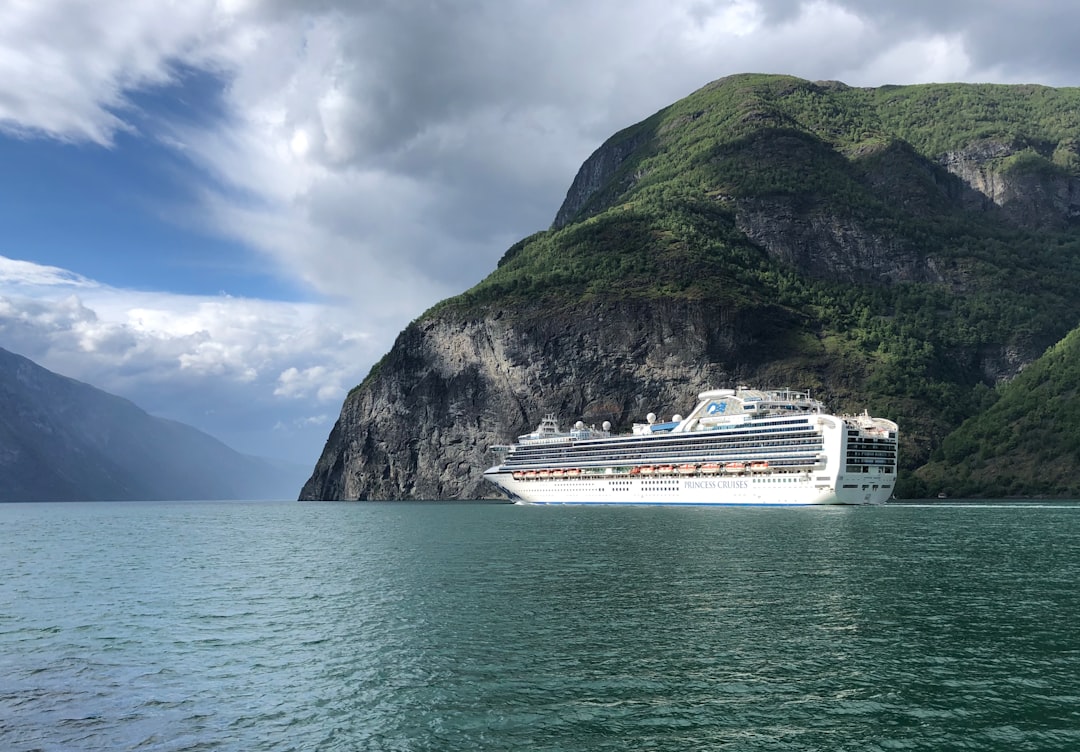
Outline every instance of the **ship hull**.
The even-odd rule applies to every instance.
[[[578,479],[547,479],[515,480],[510,473],[493,468],[484,475],[503,490],[511,500],[519,504],[630,505],[749,506],[854,505],[882,504],[891,496],[892,477],[866,475],[860,477],[858,484],[845,484],[853,487],[837,489],[829,478],[808,475],[783,477],[761,477],[750,475],[738,478],[716,477],[641,477],[621,476]]]

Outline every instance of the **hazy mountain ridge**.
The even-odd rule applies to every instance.
[[[1080,225],[1080,89],[961,84],[863,89],[787,77],[744,75],[722,79],[612,137],[585,162],[551,228],[509,248],[494,272],[470,291],[437,305],[403,333],[387,357],[349,397],[302,498],[440,498],[478,495],[486,448],[533,427],[544,412],[555,411],[566,421],[609,419],[622,429],[651,409],[661,414],[688,409],[698,388],[746,383],[810,388],[837,410],[863,410],[897,419],[902,428],[902,495],[932,492],[933,475],[915,474],[962,422],[994,401],[997,386],[1013,378],[1080,322]]]
[[[243,455],[187,425],[151,416],[129,401],[44,369],[26,358],[0,348],[0,501],[44,501],[287,498],[291,473],[260,459]]]

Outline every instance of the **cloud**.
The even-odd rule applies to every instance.
[[[82,276],[54,266],[42,265],[20,260],[0,256],[0,284],[7,286],[35,287],[46,286],[94,287],[95,283]]]
[[[333,371],[322,364],[301,370],[294,367],[289,367],[278,375],[278,386],[274,391],[274,395],[294,398],[312,396],[321,401],[339,400],[344,387],[342,377],[346,375],[342,370]]]
[[[134,128],[124,114],[131,106],[131,92],[161,86],[174,79],[178,62],[200,67],[214,66],[228,57],[225,47],[242,43],[245,37],[232,25],[237,16],[229,10],[230,3],[195,0],[170,5],[167,11],[153,4],[133,4],[119,0],[40,2],[15,1],[0,5],[0,78],[6,82],[0,101],[0,127],[19,134],[44,135],[72,141],[88,141],[105,146],[112,145],[116,132]]]

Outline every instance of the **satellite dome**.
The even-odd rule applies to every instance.
[[[680,422],[684,419],[683,418],[680,414],[676,414],[672,416],[672,421],[676,422]]]
[[[646,421],[650,424],[654,423],[656,419],[656,417],[655,413],[649,412],[646,417]]]
[[[611,427],[611,425],[610,421],[604,421],[602,424],[602,429],[605,431],[610,431]]]
[[[584,429],[584,425],[583,421],[580,420],[575,423],[575,429],[580,430]]]

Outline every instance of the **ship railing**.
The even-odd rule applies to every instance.
[[[821,469],[826,463],[821,457],[804,458],[770,459],[766,460],[756,459],[699,459],[668,460],[630,464],[590,466],[586,465],[558,467],[541,466],[505,468],[513,471],[516,478],[521,475],[523,479],[549,480],[552,476],[548,473],[555,472],[558,479],[567,478],[562,474],[569,469],[574,474],[568,478],[620,477],[641,475],[713,475],[715,471],[702,469],[703,466],[718,466],[722,468],[734,461],[743,466],[740,470],[725,469],[725,474],[804,473]],[[640,473],[644,467],[652,468],[649,474]],[[685,471],[688,466],[695,467],[692,472]],[[758,467],[759,463],[766,464],[766,468]],[[657,472],[661,467],[666,469],[662,472]]]

